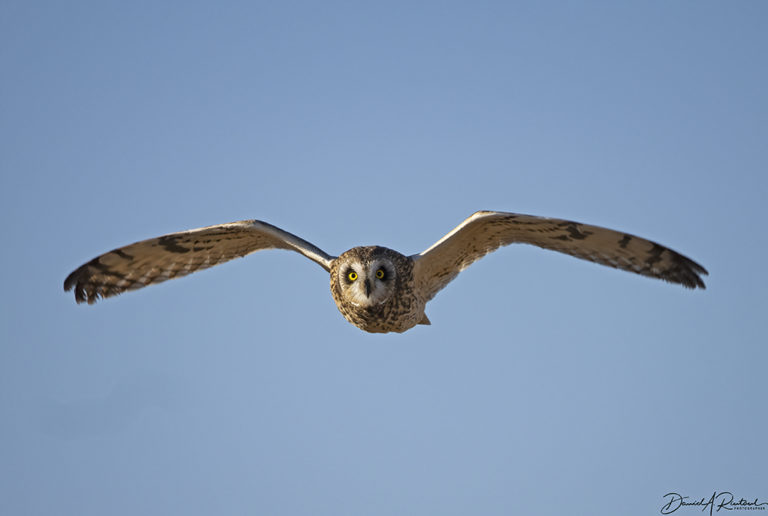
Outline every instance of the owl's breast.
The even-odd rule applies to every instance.
[[[373,333],[403,332],[417,325],[424,317],[423,304],[417,303],[415,298],[408,296],[398,296],[383,304],[371,307],[361,307],[337,300],[337,306],[344,317],[350,322],[362,330]]]

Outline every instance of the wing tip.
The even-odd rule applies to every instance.
[[[702,266],[696,262],[680,254],[673,251],[674,255],[674,260],[677,266],[670,270],[663,278],[671,282],[680,284],[686,288],[706,290],[706,285],[703,280],[702,276],[708,276],[709,272]]]
[[[87,303],[89,305],[95,304],[98,300],[114,295],[119,294],[123,290],[114,292],[105,291],[103,286],[95,283],[91,281],[92,275],[89,266],[91,261],[70,273],[64,281],[63,286],[65,292],[73,291],[76,303],[79,304]]]
[[[80,281],[82,266],[68,275],[64,281],[63,286],[64,291],[67,292],[74,290],[75,303],[80,304],[84,302],[89,301],[82,284]]]

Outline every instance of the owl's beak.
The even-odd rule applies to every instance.
[[[365,292],[366,297],[370,297],[371,289],[370,280],[366,278],[364,282]]]

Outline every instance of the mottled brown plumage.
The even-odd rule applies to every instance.
[[[64,290],[74,290],[76,301],[92,304],[99,299],[185,275],[259,250],[276,248],[296,251],[316,262],[330,273],[332,295],[340,311],[348,321],[368,332],[403,332],[418,324],[430,324],[424,312],[425,304],[470,264],[502,246],[514,243],[525,243],[564,253],[590,261],[693,288],[706,288],[700,276],[708,273],[703,267],[683,255],[649,240],[625,233],[566,220],[500,212],[483,211],[475,213],[427,250],[417,255],[406,256],[384,247],[355,247],[337,257],[331,256],[305,240],[262,221],[250,220],[180,232],[138,242],[101,255],[73,271],[64,282]]]
[[[424,313],[425,299],[419,297],[414,287],[413,268],[413,260],[393,250],[377,246],[357,247],[345,252],[332,262],[330,274],[331,292],[339,310],[348,321],[365,331],[374,333],[403,332],[418,324],[431,324]],[[390,289],[384,295],[381,301],[365,306],[354,302],[345,292],[352,284],[346,278],[350,269],[360,276],[354,282],[366,282],[365,270],[376,270],[380,267],[389,267],[385,281],[393,282]],[[368,281],[377,281],[374,277]]]

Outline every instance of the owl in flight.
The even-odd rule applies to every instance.
[[[309,242],[270,224],[254,219],[184,231],[142,241],[102,254],[72,272],[64,282],[65,292],[74,289],[75,301],[92,304],[98,300],[181,276],[265,249],[284,249],[299,252],[329,272],[331,293],[339,310],[348,321],[365,331],[374,333],[403,332],[419,324],[431,324],[424,310],[427,303],[463,270],[477,260],[500,247],[514,243],[530,244],[601,264],[693,288],[706,288],[700,276],[709,274],[702,266],[669,248],[636,236],[600,227],[559,219],[501,212],[480,211],[473,214],[432,246],[419,254],[407,256],[388,248],[376,246],[354,247],[337,257],[329,255]]]

